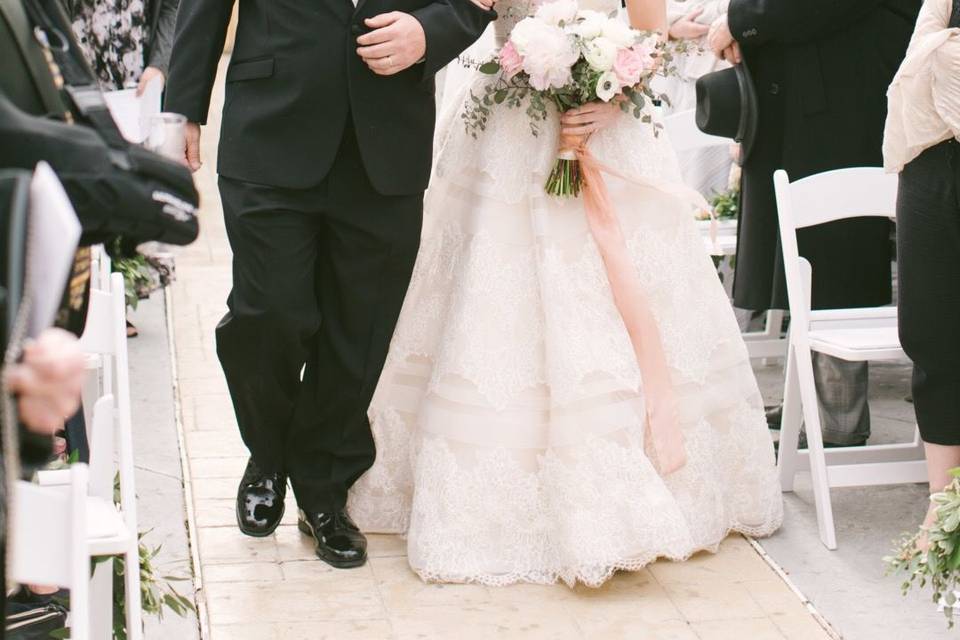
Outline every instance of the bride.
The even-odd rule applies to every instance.
[[[435,174],[425,203],[425,228],[418,262],[381,381],[369,411],[379,458],[351,492],[350,511],[365,531],[407,534],[409,564],[424,580],[502,585],[519,582],[601,585],[617,570],[637,570],[660,557],[679,561],[700,550],[714,550],[731,531],[764,537],[781,524],[782,504],[762,402],[733,313],[696,228],[690,207],[671,193],[681,178],[668,139],[613,105],[594,105],[553,117],[534,138],[523,108],[492,110],[485,131],[474,140],[460,118],[471,89],[479,95],[490,76],[477,75],[442,116],[437,136]],[[616,307],[601,257],[589,231],[582,200],[550,198],[543,187],[555,160],[560,133],[591,134],[588,147],[601,162],[642,183],[607,177],[609,192],[663,344],[683,439],[684,466],[663,474],[648,438],[643,380],[629,335]],[[631,24],[638,29],[665,29],[665,0],[627,0]],[[500,45],[531,6],[524,0],[500,0],[495,34]],[[581,0],[581,7],[609,13],[619,9],[619,0]]]

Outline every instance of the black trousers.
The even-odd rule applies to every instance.
[[[220,178],[220,187],[228,236],[233,252],[233,287],[228,302],[229,312],[217,327],[217,351],[227,379],[242,437],[256,463],[266,472],[288,472],[301,509],[324,511],[344,506],[348,488],[374,463],[375,450],[366,412],[376,386],[412,272],[419,246],[423,196],[382,196],[373,189],[365,171],[352,127],[347,127],[336,163],[319,186],[304,190],[289,190]]]
[[[905,167],[901,174],[897,207],[899,282],[899,328],[902,345],[914,363],[913,396],[919,427],[924,441],[944,445],[960,445],[960,145],[951,140],[929,149]]]

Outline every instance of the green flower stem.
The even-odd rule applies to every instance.
[[[559,197],[578,197],[583,185],[583,178],[579,161],[575,159],[558,158],[545,185],[546,192],[551,195]]]

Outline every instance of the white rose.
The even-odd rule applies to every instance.
[[[552,25],[557,26],[561,24],[569,24],[576,18],[578,6],[576,0],[556,0],[556,1],[543,4],[536,10],[535,17],[538,19]]]
[[[602,36],[600,36],[585,43],[583,49],[584,56],[591,67],[598,71],[608,71],[612,69],[617,57],[618,49],[617,45],[612,41]]]
[[[590,39],[595,38],[601,35],[605,24],[608,19],[605,14],[591,10],[582,10],[577,15],[578,21],[570,27],[570,31],[584,39]]]
[[[605,24],[602,31],[602,35],[613,42],[619,48],[626,48],[632,46],[636,40],[636,33],[624,22],[618,19],[608,19]]]
[[[621,86],[619,79],[615,73],[611,71],[607,71],[601,75],[597,83],[596,90],[597,98],[607,103],[620,92]]]

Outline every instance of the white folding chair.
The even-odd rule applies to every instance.
[[[20,481],[15,484],[10,502],[10,516],[9,531],[10,540],[9,577],[17,583],[53,585],[70,590],[70,605],[69,622],[72,640],[87,640],[91,639],[89,590],[90,562],[85,541],[88,537],[87,488],[87,469],[84,464],[72,465],[67,474],[65,487],[43,487]]]
[[[811,473],[821,541],[831,550],[837,547],[830,493],[830,487],[862,486],[922,482],[927,478],[922,445],[917,431],[911,443],[842,448],[824,450],[821,424],[811,353],[818,352],[849,361],[896,360],[906,358],[898,339],[896,307],[812,311],[811,306],[812,269],[809,262],[799,256],[796,233],[798,229],[842,219],[857,217],[889,217],[894,214],[898,179],[879,168],[850,168],[818,174],[791,183],[786,172],[777,170],[774,178],[791,318],[778,466],[783,491],[792,491],[798,472]],[[808,451],[797,451],[802,420],[806,426]]]
[[[129,535],[121,541],[115,540],[92,546],[92,555],[118,555],[121,546],[129,566],[139,566],[139,553],[132,431],[129,370],[127,346],[125,284],[121,274],[111,272],[109,292],[92,291],[86,328],[80,342],[83,349],[89,353],[99,354],[104,361],[102,374],[104,390],[112,396],[114,430],[120,481],[120,503],[123,520]],[[142,631],[139,571],[125,571],[125,589],[127,620],[128,640],[142,640]],[[111,472],[110,477],[110,495],[112,499],[113,476]],[[104,589],[113,585],[104,577]],[[95,461],[91,448],[91,463]],[[95,595],[99,595],[98,582]],[[91,441],[92,448],[98,446]]]
[[[91,248],[91,287],[100,291],[109,290],[110,285],[111,260],[103,245],[96,245]]]
[[[100,500],[91,500],[91,508],[105,517],[109,516],[104,507],[107,502],[113,511],[113,479],[118,472],[120,480],[120,513],[124,530],[118,531],[114,523],[107,523],[90,542],[90,556],[124,556],[128,566],[139,567],[139,551],[136,502],[126,327],[126,308],[124,283],[121,274],[113,273],[110,277],[110,292],[91,290],[86,326],[80,341],[81,348],[87,353],[99,356],[102,360],[103,397],[95,402],[88,427],[91,455],[91,496]],[[142,640],[140,571],[124,571],[128,639]],[[109,563],[99,564],[94,577],[93,595],[95,610],[101,611],[104,601],[111,602],[112,580]],[[48,484],[63,482],[56,472],[41,473],[41,483]],[[97,616],[92,622],[97,629],[104,621]]]
[[[87,351],[86,356],[86,372],[82,392],[84,414],[87,424],[91,424],[92,418],[92,409],[97,400],[106,393],[110,393],[112,388],[112,380],[110,368],[105,367],[105,359],[100,353]],[[98,298],[95,304],[92,300],[90,305],[100,307],[94,311],[94,315],[103,316],[112,313],[112,308],[106,302],[107,298],[102,294],[110,295],[111,281],[111,261],[102,245],[96,245],[91,250],[91,298]],[[107,320],[103,317],[97,321],[102,322]]]
[[[133,473],[132,463],[126,463],[123,454],[117,455],[117,444],[122,438],[112,395],[106,395],[95,404],[90,431],[90,453],[89,486],[80,504],[84,504],[88,526],[84,549],[87,566],[92,558],[123,557],[127,567],[135,567],[136,582],[129,580],[131,571],[125,571],[125,590],[128,638],[142,638],[139,583],[139,544],[135,521],[135,509],[130,510],[133,517],[129,517],[122,499],[119,512],[114,502],[114,481],[117,471],[116,459],[120,461],[121,494],[123,479]],[[105,640],[112,637],[113,609],[113,562],[101,562],[96,565],[91,581],[90,627],[92,639]],[[39,473],[39,482],[42,488],[54,488],[64,485],[70,471],[44,471]]]

